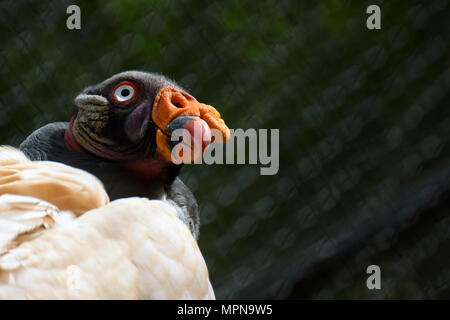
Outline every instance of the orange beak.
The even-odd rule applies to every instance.
[[[190,116],[189,121],[177,121],[183,123],[182,128],[188,131],[192,138],[191,148],[193,149],[193,144],[201,144],[202,154],[211,141],[211,128],[220,131],[222,138],[220,142],[225,143],[230,137],[230,131],[221,117],[220,113],[213,107],[205,104],[199,103],[195,98],[180,90],[170,87],[165,87],[159,91],[154,101],[152,113],[152,119],[158,128],[156,137],[157,147],[160,153],[166,161],[172,162],[170,143],[170,138],[171,130],[168,130],[170,124],[179,117],[186,116]],[[200,139],[194,139],[194,129],[200,132]]]

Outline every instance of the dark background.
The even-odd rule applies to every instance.
[[[319,4],[305,1],[45,1],[1,0],[0,5],[0,143],[17,146],[33,130],[49,122],[69,120],[74,112],[72,100],[84,87],[97,83],[118,72],[133,69],[164,73],[189,90],[198,100],[215,106],[231,128],[280,128],[280,172],[274,176],[260,176],[258,165],[187,166],[181,175],[200,202],[202,223],[199,245],[205,257],[217,298],[450,298],[450,219],[449,215],[450,167],[450,115],[448,102],[450,97],[450,5],[447,0],[425,1],[324,1]],[[382,30],[366,29],[366,7],[371,4],[380,5],[382,13]],[[66,28],[66,9],[71,3],[81,6],[82,29],[71,31]],[[382,290],[368,290],[366,268],[372,264],[380,265],[382,274]]]

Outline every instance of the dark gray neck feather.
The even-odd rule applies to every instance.
[[[35,161],[54,161],[63,163],[89,172],[101,180],[111,200],[128,197],[144,197],[152,199],[166,199],[176,207],[179,217],[188,227],[197,240],[199,231],[199,222],[198,207],[195,198],[191,192],[178,177],[174,181],[170,186],[163,186],[160,182],[148,183],[144,183],[136,179],[127,171],[114,162],[103,159],[89,154],[76,152],[69,149],[64,142],[64,135],[68,126],[68,122],[59,122],[49,124],[35,131],[20,145],[20,149],[26,156]]]

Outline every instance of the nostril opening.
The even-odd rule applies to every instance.
[[[171,103],[177,108],[182,108],[186,107],[186,102],[183,96],[177,95],[173,95],[170,100]]]

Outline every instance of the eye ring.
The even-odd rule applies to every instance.
[[[115,102],[122,103],[126,103],[131,101],[135,99],[138,95],[138,87],[133,83],[129,81],[122,81],[114,87],[111,94],[112,98]]]

